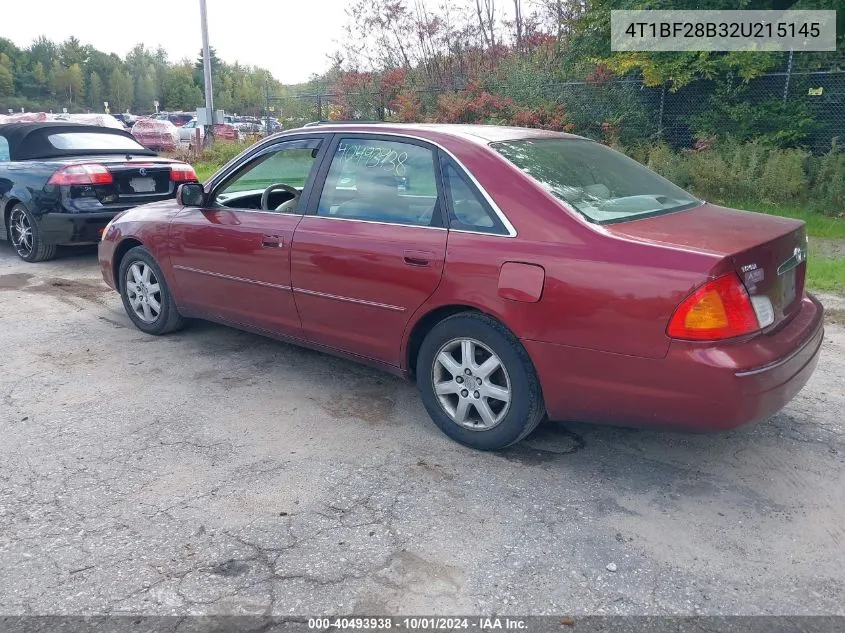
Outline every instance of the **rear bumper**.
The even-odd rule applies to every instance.
[[[555,419],[583,420],[604,423],[701,431],[727,430],[769,417],[785,406],[808,381],[817,364],[823,338],[823,307],[814,297],[808,296],[802,300],[801,309],[789,323],[775,332],[757,336],[747,341],[713,345],[673,341],[665,359],[648,359],[523,340],[539,375],[549,416]]]
[[[97,243],[100,239],[102,229],[119,213],[126,208],[106,212],[86,213],[46,213],[40,217],[39,226],[43,238],[47,243],[62,245]]]

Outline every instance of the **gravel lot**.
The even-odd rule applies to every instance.
[[[845,614],[845,388],[845,326],[829,324],[823,355],[813,380],[785,411],[763,424],[725,434],[695,436],[556,423],[545,424],[525,444],[498,455],[473,452],[447,440],[428,419],[412,385],[348,362],[204,322],[162,339],[146,336],[130,325],[117,296],[101,282],[92,249],[37,266],[19,262],[5,242],[0,246],[0,614],[186,613],[293,614],[363,613],[518,614]]]

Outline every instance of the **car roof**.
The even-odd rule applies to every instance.
[[[547,130],[509,126],[470,124],[375,123],[357,123],[353,121],[338,123],[327,121],[314,123],[305,128],[310,132],[317,130],[334,133],[335,131],[401,134],[426,138],[443,135],[455,137],[485,145],[493,142],[534,138],[566,138],[579,139],[584,137],[565,133]]]
[[[86,151],[62,149],[56,148],[47,137],[51,134],[67,132],[83,132],[120,135],[135,140],[133,136],[127,131],[114,128],[63,121],[47,122],[14,123],[0,125],[0,134],[8,141],[11,160],[24,160],[57,158],[90,154],[126,154],[128,150],[108,150]],[[132,150],[132,154],[144,154],[155,155],[155,152],[147,150]]]

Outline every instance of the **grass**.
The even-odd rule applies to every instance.
[[[813,290],[829,292],[841,294],[845,294],[845,258],[832,259],[828,258],[815,257],[811,256],[808,260],[807,278],[806,282],[809,288]]]
[[[743,209],[802,220],[806,223],[807,233],[810,237],[822,238],[830,240],[845,240],[845,219],[831,217],[801,208],[788,208],[757,202],[732,202],[725,205],[734,208]],[[845,257],[830,257],[816,251],[809,254],[806,283],[809,290],[845,294]]]
[[[807,234],[811,237],[819,237],[839,239],[845,239],[845,219],[827,216],[806,209],[785,207],[753,201],[733,201],[723,205],[733,208],[742,209],[801,220],[807,224]]]
[[[209,162],[200,162],[194,165],[197,176],[200,182],[205,182],[219,169],[221,165]]]

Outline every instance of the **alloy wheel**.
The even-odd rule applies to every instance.
[[[435,356],[432,371],[432,386],[441,406],[453,421],[460,426],[472,430],[486,431],[498,425],[504,418],[509,410],[512,396],[510,379],[503,362],[491,348],[477,340],[469,338],[455,338],[444,344]]]
[[[31,254],[33,246],[33,231],[29,219],[24,211],[19,208],[12,211],[10,218],[10,231],[13,245],[18,253],[22,257],[27,257]]]
[[[162,306],[161,287],[151,267],[143,261],[135,261],[129,267],[126,273],[125,286],[128,300],[131,308],[139,319],[146,323],[153,323],[160,317]]]

